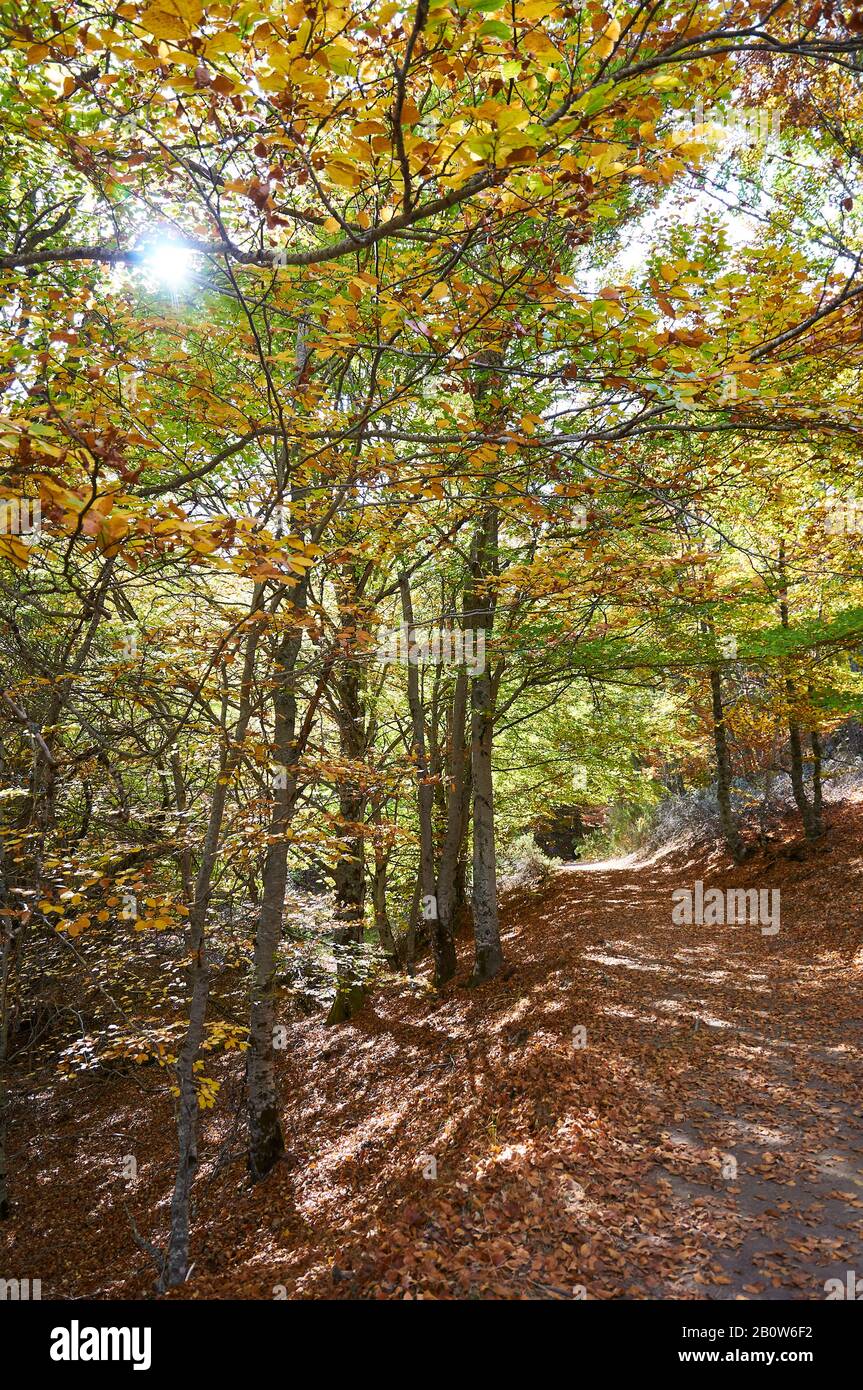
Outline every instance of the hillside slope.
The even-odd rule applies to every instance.
[[[860,1109],[863,1044],[863,806],[848,804],[832,811],[833,826],[824,853],[802,862],[776,851],[735,871],[718,851],[670,850],[643,864],[624,861],[561,868],[538,895],[509,899],[504,913],[507,972],[477,992],[462,988],[468,965],[443,998],[401,980],[385,980],[360,1018],[330,1030],[319,1017],[294,1021],[280,1076],[289,1155],[266,1182],[251,1190],[244,1175],[238,1063],[226,1063],[221,1101],[205,1122],[193,1247],[196,1268],[179,1297],[824,1298],[824,1280],[860,1267],[863,1221]],[[145,1235],[164,1232],[173,1158],[174,1122],[163,1078],[151,1069],[126,1076],[41,1082],[13,1119],[15,1214],[0,1235],[9,1271],[42,1278],[44,1296],[150,1296],[153,1271],[133,1240],[125,1205]],[[771,937],[755,926],[674,926],[671,891],[700,879],[710,885],[780,887],[782,929]],[[137,1158],[137,1181],[120,1180],[123,1154]]]

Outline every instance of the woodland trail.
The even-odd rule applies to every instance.
[[[834,996],[843,968],[828,959],[803,966],[784,949],[790,938],[761,936],[758,926],[672,928],[668,923],[669,875],[680,883],[679,859],[668,866],[618,861],[580,867],[562,906],[566,916],[587,912],[605,938],[588,953],[604,973],[602,983],[624,1016],[629,1001],[632,1034],[653,1032],[658,1046],[686,1055],[688,1030],[693,1040],[703,1031],[706,1052],[699,1066],[682,1067],[663,1097],[673,1096],[675,1107],[661,1159],[648,1177],[672,1196],[674,1227],[699,1231],[702,1216],[718,1237],[713,1276],[682,1272],[683,1285],[712,1297],[818,1298],[828,1277],[845,1278],[849,1267],[861,1265],[863,1221],[848,1218],[863,1211],[859,1049],[863,1031],[860,993],[844,1001]],[[794,893],[786,891],[786,931],[794,929]],[[679,1296],[681,1277],[674,1272],[665,1296]],[[750,882],[751,872],[727,879]]]
[[[860,1089],[863,1013],[860,986],[863,807],[839,807],[825,852],[802,863],[775,851],[735,871],[718,852],[675,851],[641,864],[626,860],[561,868],[539,892],[509,899],[503,917],[507,971],[480,990],[466,990],[467,951],[459,981],[438,998],[423,981],[383,980],[360,1017],[329,1030],[319,1016],[294,1019],[279,1080],[291,1154],[264,1183],[249,1189],[240,1158],[214,1165],[216,1148],[233,1142],[224,1112],[240,1092],[236,1061],[224,1063],[222,1102],[207,1122],[194,1237],[196,1271],[177,1297],[565,1298],[823,1299],[825,1280],[863,1272]],[[129,1233],[112,1174],[122,1151],[139,1154],[139,1178],[127,1200],[143,1231],[164,1227],[173,1117],[166,1102],[155,1133],[129,1077],[47,1091],[17,1124],[30,1130],[23,1157],[27,1186],[17,1227],[48,1297],[52,1289],[51,1258],[40,1201],[62,1206],[66,1250],[75,1250],[75,1286],[57,1269],[55,1293],[147,1296],[153,1277]],[[781,887],[781,931],[765,937],[757,926],[674,926],[670,893],[698,878],[712,885]]]

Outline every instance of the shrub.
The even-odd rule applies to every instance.
[[[528,888],[532,889],[541,885],[547,878],[553,866],[552,862],[539,847],[531,833],[523,833],[502,847],[498,855],[499,883],[500,889],[505,892]]]

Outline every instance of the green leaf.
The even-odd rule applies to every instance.
[[[509,40],[512,36],[512,32],[510,28],[500,20],[488,20],[483,23],[479,30],[480,36],[486,36],[495,37],[504,40]],[[521,64],[516,64],[517,70]]]

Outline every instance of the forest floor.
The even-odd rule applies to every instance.
[[[174,1297],[822,1299],[826,1280],[863,1270],[863,1145],[860,1124],[863,1041],[863,804],[847,803],[830,809],[830,829],[820,853],[799,859],[793,831],[736,870],[718,849],[671,848],[651,858],[562,867],[539,890],[509,898],[501,916],[507,967],[502,977],[480,989],[466,990],[470,943],[462,943],[460,977],[438,998],[423,980],[383,979],[361,1015],[339,1028],[285,1013],[291,1041],[278,1062],[288,1155],[266,1181],[251,1189],[242,1160],[241,1064],[236,1057],[218,1063],[223,1084],[217,1108],[202,1115],[202,1165],[197,1185],[192,1278]],[[122,1075],[34,1078],[12,1121],[13,1217],[0,1236],[4,1274],[42,1279],[42,1297],[150,1297],[153,1270],[132,1239],[129,1215],[151,1240],[165,1237],[175,1131],[165,1073],[143,1067]],[[671,893],[700,879],[709,887],[749,886],[781,889],[781,930],[765,936],[758,926],[674,926]],[[120,1177],[128,1153],[138,1160],[134,1182]]]

